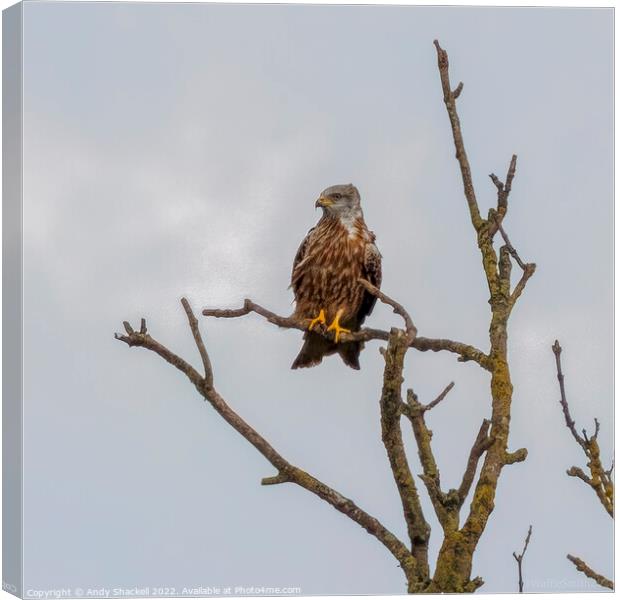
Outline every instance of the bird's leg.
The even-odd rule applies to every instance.
[[[335,341],[338,342],[339,338],[342,333],[350,333],[351,331],[347,329],[341,327],[339,322],[343,312],[343,309],[339,309],[337,312],[335,317],[332,323],[328,327],[327,331],[335,331]]]
[[[312,319],[308,327],[308,330],[313,330],[313,329],[317,324],[321,324],[325,325],[326,323],[326,318],[325,313],[323,309],[321,309],[318,316],[316,318]]]

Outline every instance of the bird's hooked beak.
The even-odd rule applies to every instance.
[[[327,197],[321,196],[320,196],[316,202],[315,204],[315,208],[323,207],[321,208],[323,208],[331,206],[334,204],[334,201]]]

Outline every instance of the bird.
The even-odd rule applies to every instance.
[[[295,369],[316,366],[322,362],[323,357],[338,353],[346,365],[356,370],[360,369],[359,356],[364,344],[360,341],[341,341],[341,335],[359,330],[367,316],[371,314],[376,302],[376,297],[364,288],[358,280],[365,279],[377,288],[382,284],[381,255],[375,243],[376,236],[366,225],[362,211],[359,190],[352,184],[341,184],[326,188],[316,201],[315,208],[322,208],[322,216],[316,225],[308,231],[294,258],[290,286],[294,292],[295,308],[292,316],[306,328],[303,345],[291,368]]]

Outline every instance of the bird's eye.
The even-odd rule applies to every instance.
[[[342,195],[339,193],[334,193],[333,195],[332,193],[332,198],[336,200],[337,200],[341,199]]]

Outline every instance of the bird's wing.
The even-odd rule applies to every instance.
[[[381,255],[377,247],[374,242],[375,237],[372,233],[372,240],[366,244],[364,258],[363,273],[363,277],[377,288],[380,288],[382,278],[381,259]],[[377,297],[367,291],[364,292],[361,303],[357,315],[359,325],[361,325],[366,317],[370,315],[375,305]]]
[[[294,258],[291,276],[291,282],[290,286],[293,290],[296,293],[301,281],[301,277],[303,273],[302,264],[305,257],[310,238],[315,228],[313,227],[308,232],[306,236],[301,243]]]

